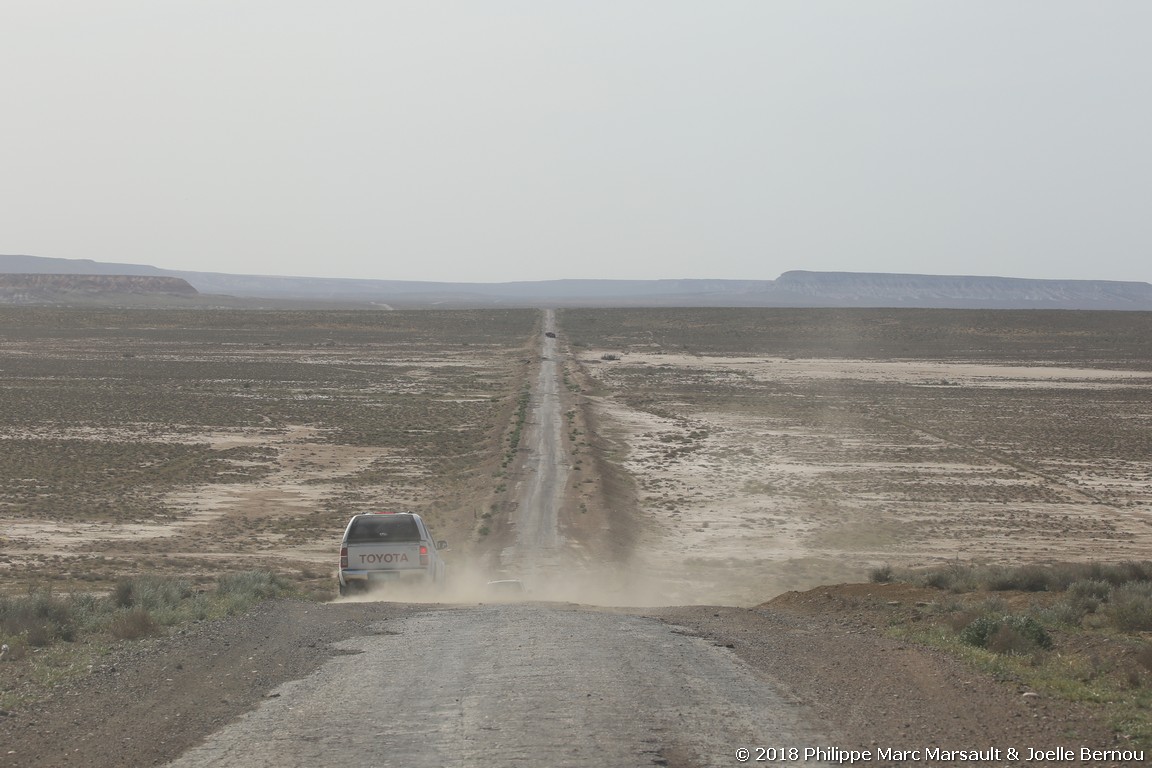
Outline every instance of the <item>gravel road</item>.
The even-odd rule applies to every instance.
[[[281,765],[524,765],[531,751],[534,765],[627,766],[736,766],[736,747],[796,746],[826,736],[821,745],[842,749],[949,747],[1107,748],[1125,745],[1086,706],[1024,695],[1016,684],[997,681],[939,653],[882,636],[883,616],[820,596],[755,610],[701,606],[614,612],[558,604],[435,606],[375,602],[322,604],[274,600],[241,617],[196,625],[176,635],[125,645],[85,676],[55,690],[48,702],[13,712],[0,712],[0,766],[7,768],[116,768],[163,765],[266,765],[265,749],[278,751]],[[351,758],[340,754],[344,743],[362,750]],[[969,765],[973,762],[933,761],[932,766]],[[368,704],[366,689],[381,703]]]
[[[524,455],[520,458],[527,476],[517,490],[517,508],[514,520],[516,543],[501,555],[501,566],[520,572],[530,581],[546,580],[560,565],[562,539],[558,530],[558,516],[571,463],[567,455],[563,439],[561,406],[559,393],[561,384],[557,360],[558,348],[557,339],[544,336],[542,342],[541,361],[537,379],[531,392],[530,408],[522,438]],[[545,313],[543,326],[546,331],[556,331],[554,312],[549,310]]]
[[[339,647],[356,654],[334,658],[308,678],[282,686],[261,707],[221,731],[171,765],[175,768],[220,767],[250,768],[327,765],[356,766],[628,766],[682,764],[732,767],[736,747],[766,744],[804,746],[826,743],[793,700],[738,661],[731,651],[650,618],[549,605],[499,605],[439,610],[376,625],[377,634],[348,641]]]

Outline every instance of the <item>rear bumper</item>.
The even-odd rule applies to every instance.
[[[423,567],[414,569],[372,570],[359,570],[341,569],[339,576],[340,583],[345,585],[354,584],[361,586],[366,586],[372,583],[403,582],[419,582],[432,580],[432,573]]]

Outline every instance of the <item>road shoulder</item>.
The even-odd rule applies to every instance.
[[[999,681],[941,652],[886,636],[881,625],[866,612],[848,613],[831,606],[737,608],[704,606],[653,609],[648,615],[676,624],[721,646],[727,647],[760,675],[787,689],[843,739],[834,747],[857,750],[938,748],[972,750],[1015,747],[1019,750],[1067,748],[1123,749],[1115,734],[1085,706],[1039,696],[1011,682]],[[932,761],[933,765],[973,765],[972,761]]]

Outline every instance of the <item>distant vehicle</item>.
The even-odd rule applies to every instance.
[[[446,575],[446,565],[438,552],[448,547],[447,541],[436,541],[419,514],[383,512],[357,515],[351,518],[346,528],[340,547],[339,592],[341,596],[383,584],[411,584],[443,587]]]
[[[557,338],[557,334],[555,332],[547,331],[549,332],[545,332],[545,336],[549,338]]]

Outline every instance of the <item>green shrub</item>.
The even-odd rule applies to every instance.
[[[1000,616],[1007,615],[1010,609],[1009,604],[1002,598],[994,595],[983,600],[975,606],[978,615],[983,616]]]
[[[218,595],[255,601],[276,597],[287,591],[288,587],[284,580],[279,576],[269,571],[256,570],[225,574],[219,577],[216,591]]]
[[[32,647],[44,647],[58,640],[72,641],[76,634],[76,621],[69,601],[53,594],[50,590],[32,589],[26,597],[10,598],[0,598],[0,628],[6,636],[23,636]]]
[[[178,607],[181,602],[193,594],[192,584],[184,579],[146,575],[120,580],[112,592],[112,600],[117,607],[126,608],[140,607],[151,611]]]
[[[1131,582],[1115,588],[1110,595],[1106,611],[1108,617],[1116,628],[1129,631],[1152,631],[1152,583],[1144,582]]]
[[[1052,644],[1051,637],[1039,622],[1030,616],[1018,615],[1003,615],[999,616],[983,616],[974,620],[960,631],[959,639],[966,644],[991,650],[1000,653],[1024,653],[1037,648],[1049,649]]]
[[[1152,563],[1145,561],[1140,562],[1132,561],[1126,561],[1121,563],[1108,565],[1099,565],[1091,577],[1106,581],[1114,586],[1118,586],[1132,582],[1147,582],[1152,580]]]
[[[0,597],[0,638],[10,645],[10,658],[16,658],[27,647],[45,647],[59,641],[72,641],[86,633],[107,633],[118,639],[131,640],[155,634],[161,627],[242,612],[261,600],[279,596],[290,590],[290,585],[282,577],[266,571],[248,571],[219,576],[215,593],[195,591],[191,582],[186,579],[148,575],[122,579],[107,597],[82,592],[59,597],[46,589],[33,589],[24,597]]]
[[[110,608],[108,600],[101,596],[96,594],[81,592],[68,594],[69,609],[77,625],[83,627],[88,626],[101,620],[108,612]]]
[[[1081,599],[1070,599],[1054,603],[1040,611],[1038,615],[1047,621],[1072,627],[1078,627],[1083,625],[1083,619],[1089,614],[1095,611],[1096,605],[1093,601]]]
[[[1112,585],[1106,581],[1098,579],[1080,579],[1069,584],[1066,591],[1069,599],[1102,601],[1107,599],[1112,589]]]

